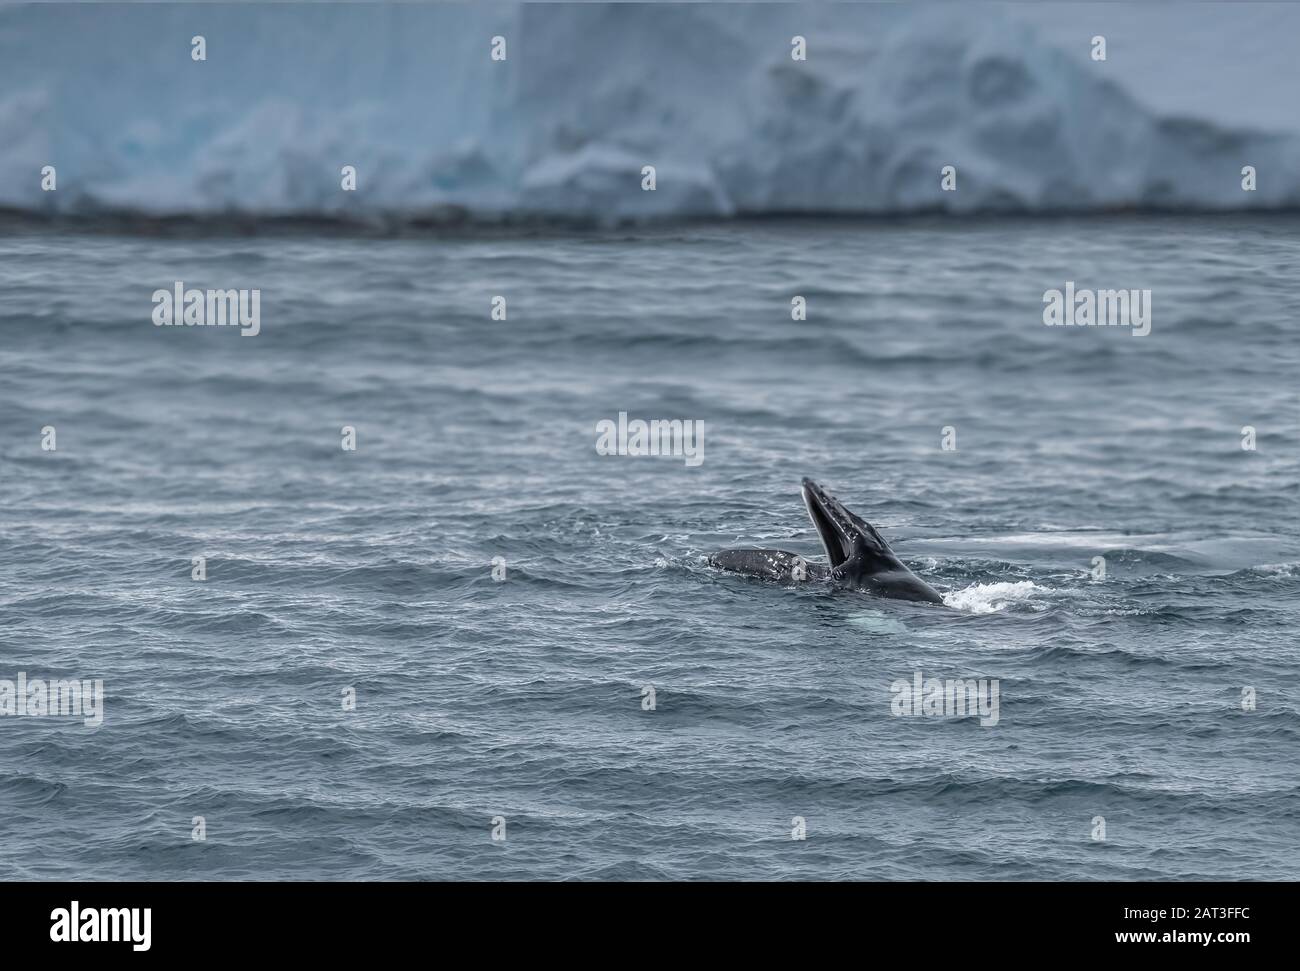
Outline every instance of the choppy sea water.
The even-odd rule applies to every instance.
[[[1300,878],[1299,533],[1297,521],[1300,222],[1287,219],[1101,218],[970,224],[747,223],[585,234],[459,234],[443,239],[7,235],[0,252],[0,676],[104,678],[105,721],[96,729],[69,718],[0,717],[0,874],[9,879],[781,878],[956,879]],[[797,589],[715,573],[703,561],[713,549],[750,543],[820,553],[797,490],[801,475],[814,476],[885,534],[901,557],[949,598],[946,610],[813,586]],[[193,287],[260,287],[262,333],[152,325],[150,294],[179,280]],[[1076,285],[1152,289],[1152,333],[1042,325],[1043,290]],[[595,454],[595,423],[618,416],[704,420],[704,462]],[[1000,721],[893,716],[890,684],[924,677],[999,679]],[[792,296],[807,297],[808,320],[791,320]],[[492,296],[507,297],[507,320],[490,319]],[[57,428],[57,451],[41,451],[42,427]],[[342,425],[356,428],[356,452],[340,448]],[[207,580],[191,580],[193,556],[206,556]],[[943,427],[956,429],[956,451],[940,448]],[[807,840],[791,840],[793,817],[806,820]]]

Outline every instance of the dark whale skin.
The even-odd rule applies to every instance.
[[[917,602],[943,604],[940,593],[905,566],[874,527],[854,514],[813,480],[804,477],[801,490],[806,507],[830,560],[829,566],[810,561],[798,554],[776,549],[730,549],[711,554],[709,564],[724,571],[781,582],[805,582],[828,579],[837,586],[860,590],[880,596]]]

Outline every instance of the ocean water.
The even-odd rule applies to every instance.
[[[0,717],[0,876],[9,879],[979,879],[1300,878],[1298,450],[1300,446],[1300,220],[1113,216],[1064,221],[746,222],[600,232],[468,232],[408,238],[18,233],[0,237],[0,676],[103,678],[105,719]],[[703,560],[713,550],[750,543],[820,554],[797,490],[808,474],[881,529],[903,559],[947,596],[946,609],[813,585],[795,588],[716,573]],[[179,280],[193,287],[261,288],[261,333],[152,325],[150,294]],[[1065,286],[1151,289],[1152,333],[1042,325],[1043,291]],[[619,414],[705,422],[703,459],[597,455],[595,424]],[[998,679],[999,721],[893,715],[891,683],[922,677]],[[792,296],[807,298],[808,320],[791,320]],[[490,319],[492,296],[507,298],[507,320]],[[207,580],[190,579],[194,556],[206,556]],[[341,449],[342,426],[356,428],[356,451]],[[43,427],[55,426],[57,450],[41,450]]]

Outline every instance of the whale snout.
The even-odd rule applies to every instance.
[[[816,481],[809,477],[805,476],[801,478],[801,491],[807,503],[810,498],[824,504],[827,498],[825,490]]]

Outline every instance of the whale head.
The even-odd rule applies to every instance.
[[[850,511],[838,500],[812,479],[804,477],[801,492],[810,517],[830,561],[832,579],[897,598],[942,603],[941,596],[905,566],[874,527]]]
[[[802,481],[801,493],[810,518],[828,556],[832,569],[837,569],[857,559],[882,551],[892,556],[892,552],[874,528],[851,512],[838,500],[812,479],[805,477]]]

